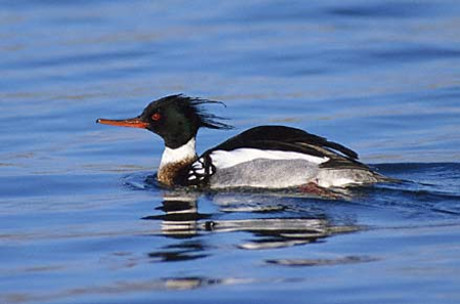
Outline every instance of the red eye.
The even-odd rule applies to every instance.
[[[155,113],[151,116],[152,120],[156,121],[160,120],[162,116],[161,115],[161,114],[157,112]]]

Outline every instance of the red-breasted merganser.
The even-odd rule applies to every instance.
[[[278,189],[309,185],[321,188],[339,187],[388,181],[389,179],[373,171],[367,166],[357,161],[357,153],[342,145],[299,129],[283,126],[260,126],[249,129],[208,150],[198,157],[195,148],[196,136],[199,128],[224,129],[231,129],[232,127],[220,121],[221,118],[204,111],[203,105],[222,103],[217,101],[189,97],[182,95],[171,95],[151,102],[139,116],[130,119],[118,120],[98,119],[97,122],[103,124],[147,129],[163,138],[165,147],[157,175],[158,181],[167,186],[195,186],[214,189],[242,187]]]

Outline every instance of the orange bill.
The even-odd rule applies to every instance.
[[[148,123],[143,121],[138,118],[131,118],[133,119],[117,120],[101,119],[97,119],[96,122],[102,124],[117,126],[129,127],[138,128],[146,128],[148,127]]]

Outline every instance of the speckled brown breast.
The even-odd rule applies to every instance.
[[[174,182],[177,177],[183,170],[183,169],[187,167],[195,161],[197,160],[197,159],[196,155],[195,157],[182,160],[183,161],[167,164],[159,168],[157,175],[157,177],[158,181],[167,186],[175,186],[175,182]]]

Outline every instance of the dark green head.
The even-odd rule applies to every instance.
[[[218,121],[220,118],[203,110],[202,105],[207,104],[224,104],[220,102],[198,98],[187,97],[181,94],[167,96],[152,102],[146,107],[140,115],[132,119],[118,120],[114,120],[98,119],[97,122],[104,124],[130,127],[145,128],[157,134],[163,138],[166,146],[174,149],[179,147],[188,142],[191,138],[195,137],[200,127],[216,129],[231,129],[231,126]]]

